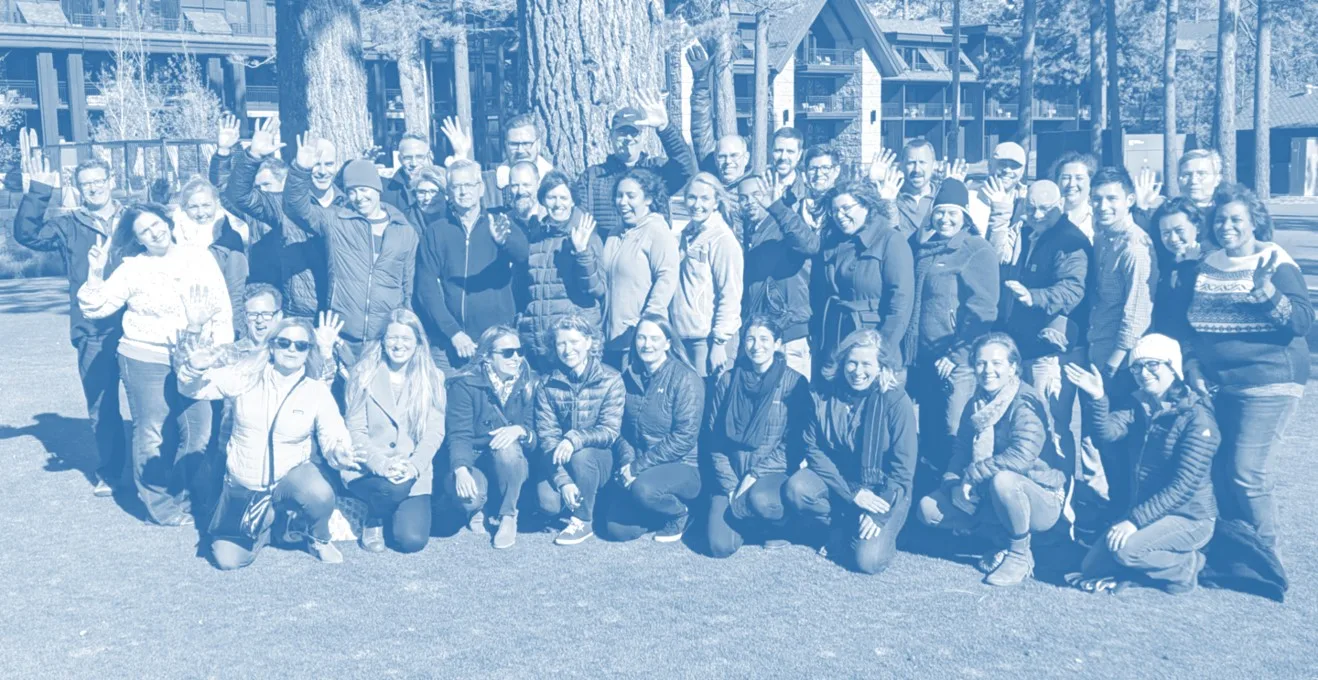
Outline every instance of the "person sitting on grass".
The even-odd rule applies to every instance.
[[[397,549],[404,554],[423,550],[430,536],[433,460],[445,437],[445,379],[430,357],[427,339],[417,316],[411,311],[401,309],[393,311],[380,339],[368,345],[350,375],[346,392],[347,422],[361,467],[345,470],[340,474],[349,494],[361,499],[369,509],[359,538],[362,549],[376,553],[385,551],[384,520],[391,519],[391,533]]]
[[[663,543],[678,542],[685,532],[688,520],[688,504],[699,496],[701,487],[697,446],[704,408],[704,383],[689,362],[680,338],[670,324],[661,316],[644,314],[636,326],[634,342],[623,372],[626,395],[621,434],[615,446],[619,468],[615,476],[622,488],[609,512],[605,527],[607,539],[621,541],[632,540],[657,528],[653,540]]]
[[[739,549],[747,532],[764,538],[766,549],[786,546],[781,534],[784,517],[783,487],[788,479],[787,449],[798,442],[801,418],[791,415],[807,413],[810,403],[806,377],[787,366],[783,352],[782,331],[770,317],[760,316],[750,318],[743,336],[740,360],[731,370],[720,377],[713,392],[705,432],[705,448],[710,458],[719,489],[711,498],[708,531],[710,553],[716,557],[728,557]]]
[[[1211,401],[1188,387],[1183,379],[1181,346],[1173,339],[1156,333],[1141,337],[1130,353],[1130,369],[1137,385],[1133,406],[1113,410],[1097,368],[1067,364],[1066,374],[1090,402],[1085,412],[1093,431],[1102,441],[1131,447],[1133,495],[1125,514],[1092,547],[1072,583],[1086,592],[1105,592],[1133,582],[1152,585],[1173,594],[1193,591],[1206,557],[1200,552],[1213,536],[1217,513],[1211,476],[1213,460],[1222,439]]]
[[[822,548],[820,554],[848,558],[856,570],[869,574],[883,573],[896,555],[896,538],[909,512],[917,453],[915,410],[905,391],[899,388],[878,330],[862,329],[846,335],[822,371],[803,438],[807,467],[794,472],[784,487],[787,503],[799,516],[831,528],[831,538]]]
[[[558,317],[548,330],[548,343],[554,347],[558,364],[545,380],[536,397],[536,425],[541,449],[549,467],[548,476],[537,485],[540,509],[551,517],[558,517],[566,509],[570,511],[568,523],[553,542],[558,545],[577,545],[594,536],[593,521],[597,495],[610,478],[613,468],[613,447],[620,433],[626,394],[619,372],[604,364],[600,356],[603,344],[599,327],[591,318],[576,314]]]
[[[1065,497],[1066,478],[1054,446],[1046,408],[1037,393],[1020,379],[1020,354],[1014,341],[1003,333],[992,333],[979,338],[971,354],[978,387],[963,417],[952,459],[940,489],[919,500],[918,516],[925,525],[969,532],[984,526],[1006,531],[1007,547],[993,551],[978,563],[988,585],[1016,586],[1033,573],[1034,561],[1030,548],[1030,534],[1049,530],[1058,520]]]
[[[341,470],[355,468],[361,464],[354,456],[350,436],[327,383],[308,377],[320,374],[323,360],[310,322],[300,318],[282,320],[271,333],[264,353],[252,355],[235,364],[180,375],[179,392],[197,400],[233,399],[233,430],[226,449],[226,476],[220,500],[209,524],[210,550],[215,566],[225,571],[249,566],[263,547],[269,544],[276,514],[290,513],[283,540],[290,545],[305,540],[306,549],[324,563],[341,563],[342,555],[330,541],[329,519],[335,507],[335,491],[311,457],[313,434],[327,462]]]
[[[522,343],[516,330],[508,326],[496,325],[485,330],[479,339],[471,363],[454,377],[450,383],[448,421],[450,471],[446,479],[446,489],[452,490],[472,533],[487,535],[485,508],[489,500],[494,511],[489,523],[498,527],[492,543],[496,549],[506,549],[514,546],[517,530],[518,502],[530,472],[526,452],[535,449],[534,408],[537,380],[526,361]],[[491,475],[497,493],[489,493]]]

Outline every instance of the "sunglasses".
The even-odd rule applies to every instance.
[[[292,348],[299,352],[308,352],[312,345],[310,341],[293,340],[283,337],[275,337],[272,344],[278,349],[285,350]]]
[[[508,348],[493,350],[492,353],[504,359],[519,358],[522,356],[522,347],[511,347],[513,348]]]

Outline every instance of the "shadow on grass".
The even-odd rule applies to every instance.
[[[26,437],[34,437],[49,454],[43,470],[54,472],[78,471],[91,486],[97,482],[98,455],[92,442],[90,420],[83,418],[73,418],[53,413],[41,413],[33,417],[33,424],[22,427],[0,426],[0,442]],[[121,483],[116,490],[114,500],[124,512],[137,519],[145,521],[146,511],[134,492],[132,483]],[[125,470],[122,479],[128,482],[131,478]],[[127,441],[131,441],[131,436],[127,435]]]
[[[0,285],[0,314],[36,314],[51,313],[65,315],[69,313],[69,300],[66,288],[49,284],[50,279],[43,279],[38,281],[24,280],[7,281]]]

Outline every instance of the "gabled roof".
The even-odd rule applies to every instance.
[[[1318,89],[1307,87],[1305,92],[1274,94],[1271,99],[1270,116],[1270,127],[1275,128],[1301,128],[1318,127]],[[1250,129],[1254,128],[1253,117],[1253,105],[1252,100],[1238,114],[1236,125],[1237,129]]]
[[[900,61],[895,52],[883,37],[874,17],[861,0],[804,0],[781,16],[775,16],[769,27],[770,68],[774,71],[781,71],[794,54],[825,6],[830,6],[843,17],[848,28],[854,29],[863,42],[872,59],[885,71],[896,68]],[[753,16],[756,10],[755,4],[733,0],[730,11],[734,14]]]
[[[933,20],[876,19],[880,32],[887,33],[895,33],[944,37],[951,37],[940,22]]]

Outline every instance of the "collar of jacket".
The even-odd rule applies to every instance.
[[[377,403],[391,420],[398,424],[399,420],[396,414],[399,406],[395,399],[390,379],[389,371],[383,363],[377,367],[369,388],[369,397]]]
[[[624,161],[616,156],[616,154],[610,154],[603,165],[608,175],[619,174],[634,168],[644,168],[646,162],[650,157],[648,153],[643,151],[638,157],[637,161],[630,166],[626,165]]]
[[[98,219],[88,210],[84,207],[80,206],[70,213],[73,219],[83,226],[90,228],[107,237],[112,236],[118,222],[124,210],[124,205],[118,202],[112,200],[114,210],[111,216],[107,221],[108,232],[102,231],[98,228]]]
[[[403,227],[412,228],[410,222],[402,211],[391,204],[381,202],[380,207],[385,211],[389,218],[389,223],[386,227]],[[360,214],[354,209],[346,205],[346,203],[338,203],[336,198],[335,208],[338,208],[339,216],[346,219],[352,219],[367,223],[368,219]]]
[[[653,223],[657,220],[660,227],[668,229],[667,221],[662,214],[652,211],[634,225],[629,226],[621,223],[619,228],[614,234],[621,236],[647,226]]]
[[[547,213],[539,216],[532,220],[527,230],[528,239],[535,241],[545,238],[559,236],[569,236],[572,230],[579,222],[583,215],[580,209],[574,206],[568,220],[561,222],[552,219]]]
[[[713,236],[721,229],[731,229],[721,211],[716,209],[706,221],[700,225],[698,229],[691,229],[696,223],[692,221],[688,223],[682,234],[683,239],[682,244],[685,246],[706,235]]]
[[[1141,391],[1137,391],[1137,397],[1149,418],[1151,422],[1169,414],[1178,416],[1187,412],[1202,404],[1211,410],[1211,404],[1206,401],[1204,397],[1183,384],[1173,384],[1165,395],[1155,403]]]
[[[969,231],[968,225],[963,225],[963,227],[958,233],[947,239],[942,239],[936,240],[932,238],[919,245],[926,247],[942,246],[950,250],[956,250],[961,248],[972,235]]]
[[[485,367],[481,364],[472,363],[469,369],[465,369],[452,378],[453,382],[461,383],[486,392],[493,394],[494,388],[485,372]],[[511,393],[515,394],[534,378],[527,364],[523,362]]]
[[[877,241],[885,232],[885,230],[889,228],[885,220],[879,215],[871,213],[858,231],[849,237],[855,239],[867,250],[872,249]]]
[[[593,356],[588,358],[588,364],[580,379],[576,379],[561,367],[555,368],[546,381],[546,384],[558,384],[569,387],[590,385],[599,381],[600,377],[604,372],[603,365],[598,357]]]
[[[677,356],[674,350],[670,349],[668,353],[668,357],[658,370],[651,375],[643,362],[636,358],[629,352],[624,363],[623,376],[639,388],[642,393],[646,393],[656,380],[666,376],[674,370],[679,370],[676,366],[683,365],[683,361]]]

